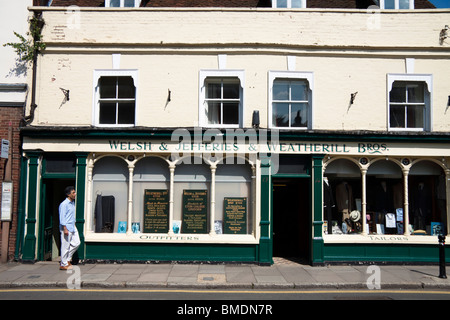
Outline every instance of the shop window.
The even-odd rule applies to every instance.
[[[125,161],[120,158],[111,156],[112,157],[105,157],[100,159],[94,164],[92,180],[93,202],[93,224],[95,232],[104,233],[125,233],[127,229],[128,195],[128,167]]]
[[[441,167],[430,161],[420,161],[412,166],[409,175],[409,213],[410,233],[414,235],[430,235],[447,234],[447,220],[446,187],[445,174]]]
[[[327,234],[353,234],[362,232],[361,187],[361,176],[360,171],[357,165],[351,161],[346,159],[337,159],[328,164],[325,172],[324,181],[324,232]]]
[[[272,7],[275,8],[306,8],[306,1],[308,0],[273,0],[272,3]]]
[[[176,166],[174,178],[174,202],[173,227],[176,233],[188,233],[205,234],[210,232],[210,218],[209,220],[211,171],[209,165],[202,163],[202,158],[192,158],[187,161],[182,162]]]
[[[192,157],[185,158],[175,165],[172,177],[169,164],[165,159],[157,156],[144,157],[132,165],[120,157],[106,156],[98,159],[94,164],[92,176],[92,218],[90,229],[98,233],[125,233],[131,230],[132,233],[195,234],[221,234],[242,235],[253,234],[255,219],[253,197],[255,183],[251,166],[241,158],[228,159],[216,164],[214,185],[212,185],[212,173],[215,165],[205,163],[202,158]],[[132,186],[128,179],[132,172]]]
[[[431,125],[430,120],[430,115],[431,105],[430,107],[431,77],[412,76],[408,75],[401,76],[389,75],[388,84],[389,88],[389,130],[425,131],[430,130]],[[423,77],[424,81],[420,81]]]
[[[170,176],[168,164],[164,159],[157,157],[146,157],[136,162],[133,174],[133,192],[132,198],[133,202],[132,227],[131,229],[133,233],[167,233],[169,228],[169,208]]]
[[[367,207],[366,212],[367,218],[368,234],[404,234],[404,217],[403,213],[404,197],[403,192],[404,188],[403,183],[403,177],[401,169],[397,164],[391,161],[383,160],[379,160],[372,163],[367,172],[366,188],[367,202]]]
[[[215,230],[217,234],[252,234],[253,230],[253,218],[252,193],[252,182],[251,178],[252,174],[251,167],[247,164],[226,164],[227,162],[223,160],[223,164],[219,164],[216,171],[215,198]]]
[[[269,104],[269,112],[271,115],[269,118],[269,126],[273,128],[307,129],[312,127],[312,73],[288,72],[269,72],[269,95],[270,99]]]
[[[96,81],[95,94],[95,124],[98,126],[135,126],[136,110],[136,72],[129,71],[104,71],[96,71],[95,76]]]
[[[200,76],[200,122],[203,126],[216,127],[238,127],[242,126],[243,120],[243,71],[201,71]]]

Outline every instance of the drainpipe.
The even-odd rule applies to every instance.
[[[23,125],[29,125],[34,119],[34,114],[36,107],[37,109],[36,100],[36,88],[37,66],[37,57],[39,52],[36,48],[35,50],[33,59],[32,74],[31,99],[30,109],[30,113],[28,116],[24,116],[23,121]],[[35,11],[34,14],[34,18],[32,19],[35,19],[39,21],[38,28],[42,29],[43,25],[44,27],[44,22],[40,19],[42,15],[42,11]],[[37,36],[35,36],[33,40],[34,42],[38,41]]]

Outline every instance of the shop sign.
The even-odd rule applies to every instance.
[[[399,235],[368,235],[369,239],[375,241],[405,241],[409,240],[408,237]]]
[[[173,240],[174,241],[198,241],[200,240],[198,236],[174,235],[176,236],[162,235],[150,235],[144,234],[139,237],[142,240],[151,240],[155,241],[160,240],[165,241],[169,240],[169,241]]]
[[[182,153],[188,152],[197,153],[249,153],[266,152],[306,154],[316,153],[335,154],[377,154],[381,155],[389,151],[387,143],[326,143],[288,142],[259,144],[219,143],[211,143],[207,142],[203,143],[192,143],[182,142],[175,144],[168,142],[139,142],[115,140],[108,140],[109,151],[138,152],[143,151]]]
[[[2,185],[1,207],[1,221],[11,221],[12,203],[13,183],[11,182],[3,182]]]
[[[224,197],[224,234],[247,234],[247,197]]]
[[[24,137],[23,146],[25,150],[41,149],[50,152],[54,151],[65,152],[109,152],[132,153],[157,153],[170,154],[175,158],[189,154],[217,155],[230,153],[251,154],[302,154],[359,155],[404,156],[431,156],[450,157],[450,150],[445,143],[424,143],[418,147],[416,143],[349,141],[303,141],[281,140],[278,130],[226,129],[225,132],[215,129],[196,129],[192,132],[186,129],[175,129],[169,139],[162,140],[150,134],[150,138],[140,139],[123,139],[119,138],[103,139],[93,139],[70,141],[61,139],[53,140],[50,144],[33,137]]]
[[[182,229],[182,233],[207,233],[207,210],[208,206],[207,199],[207,190],[183,190],[183,214]]]
[[[145,189],[144,192],[144,233],[167,233],[169,226],[169,190],[157,190]]]
[[[9,140],[3,139],[1,141],[1,148],[0,157],[3,158],[7,159],[9,156],[9,147],[10,145]]]

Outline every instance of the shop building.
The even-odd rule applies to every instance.
[[[102,8],[82,2],[54,1],[50,7],[32,7],[31,12],[39,12],[45,23],[43,34],[47,47],[38,60],[37,99],[33,122],[22,128],[23,146],[22,188],[28,192],[22,203],[26,222],[20,259],[30,261],[51,259],[58,257],[57,207],[64,198],[62,192],[67,184],[77,188],[76,217],[82,243],[78,252],[80,259],[134,261],[232,261],[271,264],[276,256],[301,259],[314,265],[331,262],[437,262],[437,233],[448,231],[449,164],[448,101],[449,42],[445,27],[450,11],[429,8],[429,2],[410,1],[410,8],[381,9],[354,7],[317,8],[288,1],[289,9],[255,2],[239,8],[151,7],[157,3],[116,3],[111,0]]]
[[[4,263],[14,259],[16,246],[16,231],[23,225],[18,218],[19,188],[21,153],[21,140],[19,127],[23,118],[28,89],[27,67],[25,62],[20,60],[11,46],[4,46],[4,44],[18,42],[18,38],[14,35],[14,31],[25,36],[29,26],[27,21],[28,13],[27,6],[34,4],[31,0],[21,0],[13,2],[0,2],[0,27],[2,31],[0,35],[0,135],[1,142],[0,173],[1,186],[0,191],[0,221],[1,226],[0,233],[0,261]]]

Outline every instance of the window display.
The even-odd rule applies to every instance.
[[[351,161],[344,159],[339,159],[330,163],[325,172],[324,186],[325,212],[324,214],[326,223],[325,233],[332,234],[353,234],[362,232],[361,201],[361,180],[359,168]]]
[[[112,156],[100,158],[95,164],[93,171],[93,189],[94,199],[93,203],[94,209],[94,219],[93,223],[95,232],[107,233],[118,232],[120,221],[127,221],[127,208],[128,182],[128,169],[126,163],[120,158]]]
[[[421,161],[412,166],[409,177],[409,190],[410,208],[409,212],[411,233],[417,235],[430,235],[447,234],[446,196],[446,190],[445,175],[442,169],[436,164],[430,161]]]
[[[439,165],[431,161],[422,161],[418,160],[412,163],[410,170],[403,172],[401,167],[403,163],[382,158],[372,158],[368,167],[360,170],[354,161],[346,159],[336,159],[329,162],[324,173],[324,212],[324,234],[351,234],[360,233],[364,230],[362,224],[365,215],[366,226],[365,230],[368,235],[394,234],[399,235],[430,235],[447,234],[447,214],[445,173]],[[365,185],[359,175],[364,171],[365,173]],[[409,185],[405,186],[405,172],[408,174],[407,179]],[[404,190],[409,190],[406,198]],[[366,203],[361,202],[366,198]],[[410,164],[409,160],[406,165]]]
[[[253,229],[252,168],[245,160],[238,162],[233,158],[229,161],[206,162],[202,159],[192,157],[173,162],[163,157],[157,155],[138,158],[133,156],[125,158],[114,156],[101,156],[94,163],[92,171],[92,230],[96,233],[107,233],[200,234],[253,234]]]

